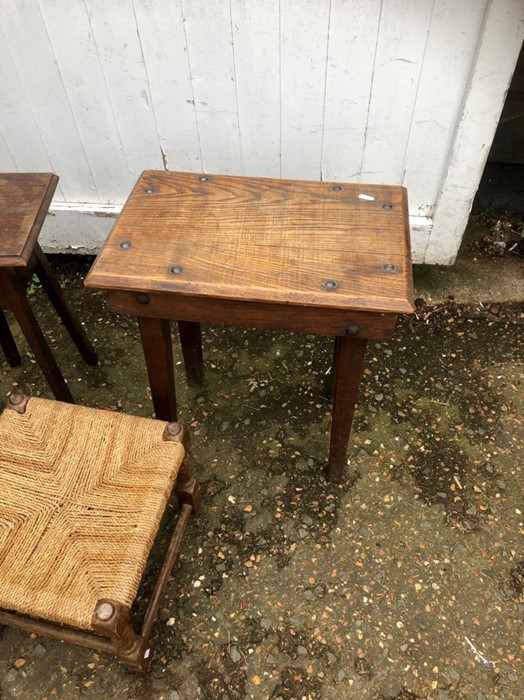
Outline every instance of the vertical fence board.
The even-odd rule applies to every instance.
[[[48,155],[45,167],[51,166],[61,176],[61,188],[66,198],[79,199],[84,195],[90,196],[96,189],[84,148],[71,108],[69,100],[37,0],[28,0],[23,3],[7,0],[0,5],[1,22],[6,42],[16,64],[17,78],[22,85],[35,118]],[[43,162],[35,169],[44,170]]]
[[[0,169],[4,172],[17,172],[18,170],[15,160],[13,158],[6,141],[4,136],[0,131]]]
[[[431,216],[439,191],[441,181],[459,117],[466,86],[474,59],[483,16],[480,0],[463,0],[459,4],[453,0],[436,0],[431,23],[417,98],[413,111],[410,131],[406,149],[405,170],[402,184],[408,188],[412,212],[422,216]]]
[[[133,180],[129,171],[112,104],[106,85],[84,0],[41,0],[42,13],[81,137],[97,190],[89,196],[86,191],[81,201],[109,201],[124,202]]]
[[[134,0],[135,12],[146,65],[150,91],[156,117],[159,140],[165,167],[171,170],[196,171],[202,171],[202,161],[196,112],[181,4],[179,0],[167,3],[163,0]]]
[[[251,176],[280,177],[280,66],[279,43],[280,19],[279,0],[254,1],[248,4],[245,0],[231,0],[232,21],[239,117],[244,170],[244,174]]]
[[[298,0],[294,2],[281,2],[281,156],[282,160],[281,175],[286,178],[320,179],[326,72],[329,26],[329,0]]]
[[[233,174],[242,174],[242,167],[234,60],[233,57],[230,4],[226,1],[211,3],[207,0],[183,0],[182,4],[184,16],[188,50],[202,153],[203,167],[208,172],[217,172]]]
[[[424,56],[432,10],[433,0],[383,0],[371,96],[367,121],[364,151],[360,180],[373,183],[400,184],[403,176],[404,154]]]
[[[377,34],[379,27],[381,0],[343,0],[332,3],[331,12],[325,111],[322,157],[322,173],[325,180],[359,180],[365,140],[366,121],[371,93]]]
[[[145,168],[163,168],[163,161],[159,142],[155,116],[133,7],[132,0],[86,0],[95,42],[100,60],[105,82],[117,124],[119,135],[126,157],[127,171],[124,176],[126,181],[134,182]]]
[[[54,166],[47,151],[30,103],[19,76],[4,34],[4,29],[0,25],[0,93],[1,119],[0,124],[6,147],[15,159],[16,169],[23,171],[54,171]]]

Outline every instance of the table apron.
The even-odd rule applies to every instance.
[[[370,339],[390,339],[395,325],[397,314],[389,312],[368,312],[353,310],[300,306],[287,304],[267,303],[220,299],[195,296],[189,297],[160,292],[143,293],[109,290],[108,295],[109,304],[112,311],[117,313],[145,317],[228,325],[269,330],[284,330],[331,336],[352,336]]]

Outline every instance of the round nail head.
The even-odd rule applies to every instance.
[[[156,192],[155,188],[149,187],[144,190],[144,192],[147,194],[152,194]]]
[[[170,272],[175,275],[178,275],[182,273],[183,269],[184,268],[180,265],[175,265],[170,268]]]
[[[342,186],[338,185],[336,185],[332,187],[332,190],[337,192],[342,190],[343,189]]]
[[[323,284],[326,289],[330,291],[336,289],[337,285],[336,281],[332,280],[326,280]]]
[[[360,327],[357,325],[348,325],[345,330],[345,331],[348,336],[354,336],[358,335],[360,331]]]
[[[21,394],[12,394],[9,398],[9,402],[13,405],[19,405],[23,402],[24,398],[25,397]]]
[[[387,273],[392,274],[396,273],[398,270],[397,266],[393,264],[384,264],[382,270]]]
[[[166,429],[169,435],[175,437],[181,433],[182,429],[181,425],[179,423],[175,422],[171,422],[167,424]]]
[[[99,605],[96,612],[98,619],[103,620],[101,621],[106,621],[110,619],[114,613],[114,606],[108,602],[104,602]]]
[[[122,242],[121,242],[119,247],[124,250],[127,250],[131,248],[132,246],[131,242],[129,241],[124,241]]]
[[[206,182],[208,181],[208,177],[204,175],[202,176],[200,176],[199,179],[201,182]]]
[[[149,300],[149,295],[145,293],[138,293],[136,296],[136,300],[141,304],[148,304],[150,299]]]
[[[393,209],[393,205],[389,203],[381,205],[383,206],[381,207],[386,210],[391,210]]]

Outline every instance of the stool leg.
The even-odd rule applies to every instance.
[[[131,626],[129,608],[117,601],[109,599],[100,599],[97,603],[91,622],[93,630],[104,636],[109,637],[121,662],[127,667],[135,671],[146,671],[149,664],[150,658],[150,650],[148,640],[137,634]]]
[[[138,317],[138,321],[153,403],[156,417],[161,420],[172,421],[177,421],[176,389],[175,385],[174,368],[171,337],[171,328],[169,320],[146,317]]]
[[[0,309],[0,345],[6,357],[8,364],[12,367],[20,366],[21,362],[21,357],[17,348],[4,313]]]
[[[73,312],[71,307],[63,292],[57,279],[38,243],[36,243],[34,249],[33,254],[36,260],[36,273],[49,298],[57,312],[72,339],[86,363],[93,366],[97,364],[98,359],[95,351],[91,344],[83,327]]]
[[[364,361],[367,340],[358,338],[335,337],[335,352],[333,370],[333,403],[331,437],[328,471],[328,480],[337,482],[341,479],[346,462],[347,449]]]
[[[11,308],[33,353],[47,380],[56,399],[64,402],[75,403],[70,391],[55,360],[47,342],[39,326],[25,295],[22,293],[18,295],[14,294],[11,303]]]
[[[164,440],[180,443],[184,448],[185,454],[177,476],[176,492],[181,508],[185,503],[191,507],[193,514],[197,514],[200,510],[201,498],[199,483],[193,475],[193,469],[189,451],[190,441],[189,431],[185,425],[176,422],[172,422],[166,425],[163,436]]]
[[[203,363],[203,358],[201,336],[201,328],[200,323],[183,321],[178,321],[178,326],[187,379],[189,386],[194,387],[200,386],[204,380]]]

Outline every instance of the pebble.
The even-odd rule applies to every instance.
[[[458,684],[460,682],[461,678],[460,673],[454,668],[447,668],[446,670],[446,674],[454,684]]]
[[[236,663],[240,661],[242,657],[236,646],[232,646],[230,652],[230,657],[233,662]]]
[[[34,652],[36,656],[42,656],[46,654],[47,650],[42,644],[38,643],[35,647]]]
[[[300,655],[307,655],[307,649],[303,645],[299,645],[297,648],[297,654]]]
[[[178,692],[176,691],[171,691],[169,695],[169,700],[180,700],[180,696]]]
[[[7,673],[4,680],[8,683],[14,683],[16,680],[18,676],[18,672],[15,668],[11,668]]]
[[[453,548],[452,553],[453,557],[459,559],[463,558],[467,553],[467,550],[465,546],[459,543]]]

